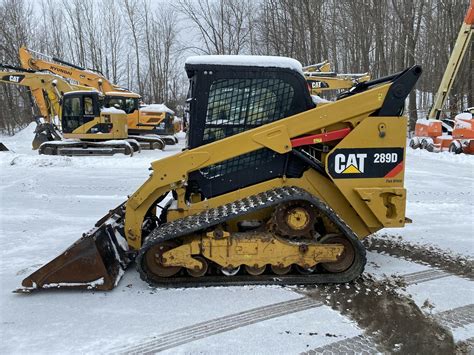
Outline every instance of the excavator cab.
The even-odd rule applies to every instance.
[[[94,140],[123,139],[127,137],[127,121],[126,114],[122,111],[113,108],[103,109],[104,96],[97,91],[79,91],[65,94],[63,100],[63,108],[61,120],[63,129],[64,138],[73,138],[86,139],[92,136]]]

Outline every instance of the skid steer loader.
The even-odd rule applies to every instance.
[[[185,67],[190,81],[188,146],[184,151],[151,163],[152,173],[146,182],[123,203],[108,213],[65,252],[23,280],[21,292],[45,288],[76,288],[110,290],[116,286],[128,265],[134,261],[142,279],[150,284],[169,287],[222,285],[343,283],[356,279],[363,271],[366,259],[361,239],[385,227],[403,227],[406,222],[405,209],[404,169],[407,120],[401,116],[406,98],[421,75],[421,67],[415,66],[394,75],[358,84],[340,100],[318,107],[313,103],[299,62],[290,58],[249,56],[203,56],[188,58]]]

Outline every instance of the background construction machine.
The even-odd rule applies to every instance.
[[[173,145],[177,143],[175,127],[173,124],[173,118],[159,113],[148,111],[141,112],[139,105],[140,95],[112,83],[99,72],[88,70],[54,57],[50,57],[23,47],[19,48],[19,56],[22,68],[38,71],[46,70],[61,76],[67,79],[73,80],[81,85],[93,88],[100,91],[105,97],[104,103],[105,107],[115,107],[126,112],[127,118],[128,129],[130,137],[144,143],[150,141],[154,135],[158,135],[166,144]],[[37,57],[33,57],[33,52]],[[164,124],[160,124],[165,120]]]
[[[58,126],[60,126],[60,112],[61,100],[63,93],[79,89],[78,87],[71,84],[56,75],[47,73],[37,73],[8,65],[0,64],[0,82],[28,87],[41,116],[35,116],[37,125],[32,143],[33,149],[38,149],[42,143],[47,141],[62,140],[62,135]]]
[[[362,82],[370,81],[370,76],[368,73],[352,74],[340,74],[331,71],[331,67],[329,61],[323,61],[323,62],[304,67],[303,66],[304,75],[311,90],[311,95],[319,95],[324,92],[339,90],[347,90]]]
[[[21,70],[16,72],[11,69],[18,69],[11,66],[1,65],[5,70],[0,72],[0,81],[6,83],[25,86],[35,91],[35,100],[40,100],[38,107],[44,121],[37,120],[37,125],[33,142],[33,149],[38,149],[40,154],[59,155],[112,155],[116,153],[131,155],[141,148],[137,142],[128,138],[127,125],[127,117],[123,111],[115,109],[103,109],[103,103],[104,99],[102,94],[91,88],[70,84],[62,78],[54,74]]]
[[[468,9],[454,46],[438,90],[435,96],[433,105],[430,110],[427,119],[419,119],[416,124],[415,129],[415,134],[410,141],[410,147],[414,149],[421,148],[433,152],[439,152],[445,150],[458,154],[463,152],[467,154],[474,154],[474,129],[473,108],[469,108],[463,113],[456,115],[454,119],[450,118],[442,119],[441,114],[457,75],[460,66],[471,43],[472,36],[474,31],[474,0],[471,0],[470,8]]]
[[[361,239],[384,227],[403,227],[405,223],[404,165],[407,120],[401,116],[406,98],[421,75],[421,67],[415,66],[395,75],[359,84],[340,100],[319,106],[312,102],[300,62],[289,58],[240,56],[204,56],[187,58],[186,69],[190,81],[188,146],[186,150],[152,163],[152,173],[146,182],[122,204],[112,210],[65,252],[23,280],[21,292],[42,288],[79,288],[109,290],[117,285],[126,267],[134,260],[142,279],[154,285],[175,286],[200,286],[204,285],[338,283],[351,281],[362,274],[366,260]]]

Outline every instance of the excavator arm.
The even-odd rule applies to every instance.
[[[314,95],[318,95],[325,91],[334,90],[346,90],[351,88],[360,83],[370,80],[370,76],[368,73],[358,74],[345,74],[310,72],[306,72],[305,75],[306,80],[311,89],[311,93]]]
[[[75,81],[79,84],[84,86],[94,88],[104,93],[111,91],[127,91],[122,88],[113,84],[102,75],[96,72],[91,71],[65,62],[28,49],[22,46],[19,50],[19,56],[21,64],[23,68],[38,71],[47,71]],[[32,53],[38,54],[36,55],[43,58],[34,58]]]
[[[19,71],[3,70],[0,73],[0,82],[28,87],[35,95],[35,99],[42,115],[48,120],[55,116],[60,116],[61,108],[61,99],[63,94],[67,92],[79,90],[90,90],[90,88],[70,84],[62,78],[54,74],[39,72],[34,72],[22,70]],[[0,66],[0,68],[15,68],[10,66]]]

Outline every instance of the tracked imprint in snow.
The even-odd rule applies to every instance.
[[[438,272],[438,278],[448,274],[435,270],[430,270],[421,273],[421,281],[418,277],[398,278],[390,278],[382,280],[377,280],[370,275],[364,275],[350,284],[338,285],[328,285],[300,288],[302,293],[317,300],[322,300],[329,306],[343,315],[356,322],[359,327],[364,330],[364,337],[359,341],[369,343],[368,339],[372,339],[377,346],[377,350],[382,352],[406,354],[454,354],[456,346],[451,331],[439,323],[437,319],[423,312],[416,304],[412,298],[401,291],[408,285],[433,280],[436,272]]]
[[[299,290],[305,297],[257,308],[218,318],[175,330],[145,339],[139,343],[113,349],[107,352],[118,354],[139,354],[154,353],[172,348],[214,335],[267,320],[322,306],[328,300],[317,293],[321,286],[316,286],[314,290],[302,286]],[[404,275],[387,283],[394,288],[405,287],[406,285],[420,283],[451,276],[450,274],[437,270],[426,270]],[[375,280],[371,278],[363,278],[370,286],[355,285],[355,283],[348,284],[349,290],[357,291],[360,296],[366,298],[369,305],[372,297],[364,295],[366,290],[370,289],[376,292],[374,286]],[[329,290],[339,287],[342,299],[350,299],[348,291],[344,292],[346,285],[327,286]],[[438,334],[445,339],[445,333],[441,330]],[[447,340],[452,342],[452,337],[447,337]],[[390,302],[386,301],[385,305],[390,306]],[[404,332],[403,328],[397,330]],[[364,287],[364,292],[359,291]],[[369,313],[372,314],[372,308]],[[385,291],[378,291],[384,293]]]
[[[363,334],[353,337],[337,341],[305,352],[301,355],[331,354],[342,354],[353,353],[362,354],[366,353],[370,354],[383,352],[381,348],[380,350],[372,337]],[[434,315],[435,319],[448,327],[452,330],[469,324],[474,323],[474,304],[438,313]],[[456,347],[455,354],[470,354],[472,349],[474,348],[474,337],[456,343]]]
[[[408,243],[401,240],[401,237],[382,235],[363,239],[363,243],[367,250],[380,253],[384,253],[389,255],[419,263],[426,264],[432,267],[441,269],[452,274],[460,276],[468,279],[474,282],[474,262],[460,255],[453,255],[435,247],[431,246],[424,246]]]

